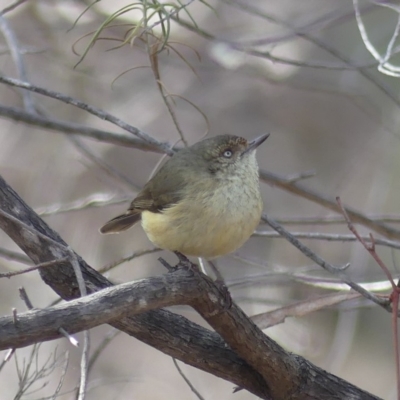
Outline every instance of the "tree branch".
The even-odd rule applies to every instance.
[[[300,196],[331,210],[340,213],[341,211],[335,200],[307,188],[300,183],[296,182],[289,182],[276,174],[264,170],[260,170],[260,180],[264,182],[280,188],[293,194]],[[400,239],[400,232],[398,229],[392,228],[380,222],[376,221],[357,211],[348,207],[344,208],[353,222],[361,224],[381,234],[386,237],[393,239]]]
[[[33,114],[14,107],[9,107],[1,105],[0,108],[0,116],[4,117],[8,119],[28,124],[31,126],[35,126],[68,134],[75,134],[97,140],[98,141],[126,147],[131,147],[146,151],[150,151],[164,153],[163,151],[144,141],[136,138],[127,134],[105,131],[70,122],[66,122],[51,118],[42,116],[37,114]]]
[[[90,105],[72,97],[63,94],[58,92],[34,85],[30,83],[21,81],[20,80],[3,76],[0,76],[0,82],[12,87],[15,87],[27,90],[31,92],[36,93],[52,98],[81,109],[103,120],[110,122],[131,133],[147,143],[172,156],[173,152],[168,145],[156,140],[146,133],[137,128],[130,125],[111,114],[99,108]]]

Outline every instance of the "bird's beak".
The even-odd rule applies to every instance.
[[[264,142],[270,135],[271,134],[267,133],[253,140],[254,141],[249,142],[248,147],[242,152],[242,156],[243,155],[254,150]]]

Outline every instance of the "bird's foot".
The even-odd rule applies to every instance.
[[[197,264],[195,264],[188,259],[185,255],[177,251],[174,252],[178,258],[178,264],[174,267],[176,268],[180,268],[192,271],[193,272],[199,272],[199,268]]]
[[[171,265],[162,258],[161,257],[158,259],[161,264],[166,268],[167,268],[168,272],[173,272],[179,269],[183,269],[194,272],[199,272],[199,267],[195,264],[190,261],[185,255],[179,252],[175,251],[174,253],[175,253],[179,260],[177,264],[173,266]]]

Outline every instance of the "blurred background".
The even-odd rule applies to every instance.
[[[182,145],[181,137],[164,101],[169,102],[182,135],[190,145],[208,135],[231,133],[250,139],[268,131],[272,135],[258,151],[259,167],[288,179],[309,170],[316,173],[300,184],[330,198],[340,196],[345,204],[374,218],[388,217],[395,228],[400,203],[399,154],[400,87],[395,68],[388,75],[378,70],[378,63],[366,48],[355,17],[354,5],[358,5],[367,36],[384,61],[400,66],[397,35],[400,7],[397,2],[328,0],[279,1],[211,0],[206,4],[196,0],[178,14],[188,27],[172,22],[168,45],[157,57],[164,99],[148,57],[148,46],[140,39],[122,46],[125,33],[144,16],[136,9],[111,22],[85,55],[92,36],[107,17],[130,4],[124,1],[98,2],[84,13],[90,2],[63,0],[40,0],[23,2],[0,18],[0,74],[15,77],[76,98],[103,109],[161,141]],[[153,248],[139,225],[125,233],[113,236],[101,236],[98,229],[108,220],[126,209],[128,202],[147,181],[162,155],[51,131],[2,117],[0,121],[0,174],[93,268],[98,270],[136,252]],[[390,314],[369,302],[353,299],[285,322],[264,331],[288,350],[298,353],[317,365],[384,399],[396,399],[394,354]],[[336,278],[329,275],[282,238],[253,237],[236,253],[216,262],[235,300],[250,316],[339,291]],[[189,399],[195,397],[174,366],[171,358],[122,333],[115,336],[108,325],[91,330],[92,353],[111,338],[90,371],[88,399]],[[17,372],[32,353],[32,348],[18,350],[14,358],[0,370],[1,399],[40,399],[53,394],[63,372],[65,352],[69,351],[69,362],[59,399],[71,399],[80,377],[80,349],[75,349],[65,339],[43,344],[37,352],[39,369],[56,355],[58,363],[22,391]],[[345,224],[323,222],[335,214],[319,205],[262,182],[264,211],[294,232],[350,234]],[[347,273],[357,282],[380,282],[386,277],[358,242],[301,239],[311,250],[338,267],[350,263]],[[13,306],[21,313],[27,309],[17,293],[23,285],[35,307],[46,307],[58,297],[41,280],[37,272],[0,280],[0,315],[9,315]],[[31,95],[30,101],[43,116],[117,133],[123,130],[85,112],[43,96]],[[105,273],[115,284],[165,273],[157,259],[160,255],[173,262],[173,255],[160,252],[137,257]],[[181,369],[205,399],[232,399],[233,385],[180,362]],[[0,231],[0,272],[10,272],[26,266],[4,257],[5,250],[20,251],[6,235]],[[0,84],[0,105],[28,110],[20,91]],[[400,263],[399,251],[379,245],[378,252],[395,277]],[[205,324],[193,310],[184,307],[172,309],[200,324]],[[254,399],[249,392],[241,391],[233,395],[236,400]],[[16,65],[15,44],[20,54],[26,74]],[[159,24],[153,30],[155,35],[163,34]],[[2,9],[14,3],[1,0]],[[359,227],[361,233],[368,234],[370,229]],[[305,223],[311,217],[321,222]]]

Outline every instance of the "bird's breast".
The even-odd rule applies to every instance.
[[[214,258],[234,251],[242,245],[251,235],[259,222],[262,210],[262,203],[258,183],[254,185],[239,184],[234,181],[228,181],[223,185],[216,185],[212,190],[198,189],[185,194],[180,202],[164,210],[160,213],[153,213],[145,210],[142,214],[142,225],[150,240],[156,245],[164,249],[180,252],[187,255],[209,258]]]

